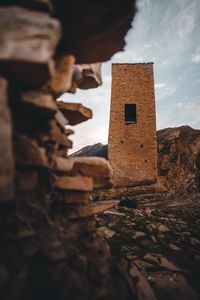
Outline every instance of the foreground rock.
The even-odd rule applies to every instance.
[[[164,201],[161,197],[156,206],[148,207],[139,204],[139,209],[130,209],[117,206],[113,209],[97,217],[98,225],[98,233],[103,234],[108,241],[112,252],[117,261],[121,261],[124,268],[128,268],[131,273],[139,279],[139,284],[133,287],[137,290],[137,294],[139,299],[156,299],[160,300],[175,299],[197,300],[200,295],[199,283],[200,277],[200,261],[199,226],[200,198],[200,194],[195,194],[191,197],[169,199]],[[148,291],[147,295],[143,295],[144,285]],[[150,211],[151,209],[151,214],[146,213]]]
[[[104,239],[97,236],[94,215],[99,214],[113,206],[113,202],[91,201],[90,192],[95,188],[111,186],[111,169],[107,161],[101,159],[77,160],[72,162],[67,158],[68,150],[73,146],[69,136],[74,132],[65,126],[77,124],[92,118],[92,111],[81,104],[67,103],[57,103],[57,97],[66,92],[75,92],[77,87],[84,88],[92,88],[101,84],[100,63],[108,59],[118,50],[123,50],[125,34],[130,27],[135,10],[134,1],[90,1],[36,0],[31,1],[9,0],[2,0],[0,4],[0,32],[1,36],[0,55],[0,136],[1,140],[0,151],[0,298],[7,300],[45,300],[113,299],[128,300],[132,296],[126,280],[117,269],[112,259],[108,245]]]

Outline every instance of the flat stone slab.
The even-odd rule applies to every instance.
[[[82,176],[78,175],[76,176],[57,176],[55,180],[55,187],[62,190],[70,190],[87,191],[92,191],[93,189],[93,180],[92,178],[87,176]]]
[[[178,273],[164,272],[151,272],[153,273],[148,272],[148,275],[149,281],[153,283],[154,290],[157,296],[157,300],[169,300],[167,299],[174,300],[198,300],[197,296],[187,282],[183,275]]]
[[[74,88],[87,89],[95,88],[101,85],[102,85],[101,68],[101,63],[97,63],[93,64],[89,64],[75,65],[74,67],[73,80]]]
[[[32,11],[21,7],[14,6],[12,7],[0,7],[0,33],[1,37],[0,60],[24,61],[29,62],[42,63],[46,63],[53,55],[58,42],[60,38],[60,32],[61,30],[59,22],[55,19],[49,16],[49,14],[36,11]]]
[[[117,203],[114,201],[100,201],[102,202],[98,202],[85,205],[81,205],[73,206],[74,207],[70,209],[72,210],[69,214],[69,218],[72,219],[89,217],[90,216],[101,213],[108,209],[109,209],[115,205]]]
[[[84,204],[89,202],[90,194],[89,192],[79,191],[72,191],[62,192],[60,190],[58,195],[56,195],[55,200],[55,201],[59,202],[58,201],[70,204]]]
[[[56,171],[61,172],[67,173],[73,175],[81,174],[82,175],[92,177],[94,182],[94,187],[97,188],[104,188],[112,186],[111,177],[112,179],[112,169],[108,161],[102,158],[96,157],[74,157],[66,158],[58,157],[55,159],[55,163],[54,167]]]
[[[13,143],[15,163],[18,165],[32,166],[39,167],[46,167],[48,166],[48,162],[47,157],[45,153],[45,149],[38,146],[38,144],[33,140],[32,140],[24,135],[17,135],[14,139]]]
[[[55,102],[50,94],[44,94],[40,92],[36,92],[32,91],[33,92],[27,92],[22,94],[21,97],[21,103],[28,111],[30,108],[31,112],[32,113],[37,112],[37,116],[47,117],[51,117],[56,113],[58,109],[57,108],[56,102]]]
[[[76,125],[85,121],[92,118],[92,110],[86,107],[79,103],[66,103],[62,101],[58,101],[57,104],[59,109],[62,113],[68,120],[69,121],[69,125]]]
[[[12,148],[12,129],[11,118],[9,108],[7,102],[7,81],[3,78],[0,77],[0,117],[1,121],[0,138],[0,202],[8,199],[12,199],[14,195],[13,177],[14,171],[14,166]]]

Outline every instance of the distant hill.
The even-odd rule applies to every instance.
[[[200,190],[200,130],[194,129],[189,126],[180,126],[182,127],[168,128],[157,131],[158,155],[158,169],[159,179],[161,183],[171,191],[180,193],[185,192],[192,192]],[[71,156],[96,156],[101,157],[108,158],[108,145],[103,145],[101,142],[96,144],[87,146],[72,154]]]
[[[101,143],[97,143],[97,144],[86,146],[77,151],[70,155],[71,156],[93,156],[102,157],[107,159],[108,157],[108,145],[104,145]]]

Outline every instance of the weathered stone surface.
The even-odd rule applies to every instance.
[[[14,138],[13,144],[14,148],[14,153],[15,163],[18,165],[23,165],[41,167],[47,167],[48,165],[47,159],[44,148],[39,147],[35,141],[23,135],[16,135]]]
[[[92,118],[92,113],[91,109],[88,108],[79,103],[72,103],[60,101],[57,103],[59,109],[68,120],[69,121],[69,125],[75,125],[83,122],[87,120]]]
[[[27,1],[21,0],[1,0],[1,5],[8,6],[12,6],[21,4],[20,5],[20,6],[35,10],[40,11],[53,12],[53,8],[52,5],[51,0],[31,0]]]
[[[115,53],[122,50],[125,44],[124,39],[126,32],[130,28],[133,17],[136,11],[135,1],[128,0],[103,2],[93,1],[92,6],[90,2],[75,1],[52,0],[55,12],[55,14],[61,22],[63,31],[62,39],[58,49],[58,53],[72,53],[75,55],[78,64],[84,64],[100,62],[108,60]]]
[[[53,168],[54,168],[55,171],[69,173],[72,171],[74,162],[71,159],[67,158],[60,157],[56,157]]]
[[[114,206],[117,203],[114,201],[101,201],[103,202],[98,202],[85,205],[78,205],[73,207],[73,210],[71,207],[71,211],[69,214],[70,219],[83,218],[91,216],[97,214],[101,213],[106,210]]]
[[[102,226],[103,227],[99,227],[97,230],[97,231],[100,236],[104,236],[108,239],[113,237],[113,236],[117,233],[106,226]]]
[[[53,93],[54,95],[58,97],[59,96],[70,89],[72,83],[72,79],[73,71],[74,67],[73,66],[75,62],[75,57],[72,55],[64,55],[60,57],[59,57],[56,63],[55,67],[55,71],[50,81],[44,89],[45,91],[49,91]]]
[[[61,128],[63,130],[67,129],[64,127],[68,124],[69,124],[68,118],[67,120],[64,115],[59,111],[58,111],[55,116],[55,118],[57,122],[57,123]]]
[[[112,186],[112,169],[109,163],[105,159],[97,157],[88,157],[90,158],[82,157],[72,157],[68,158],[56,158],[54,167],[56,171],[63,172],[74,175],[80,174],[86,176],[92,177],[94,182],[94,187],[97,188],[108,188]]]
[[[0,142],[0,197],[0,201],[9,199],[13,197],[13,184],[14,166],[13,162],[12,143],[11,139],[12,131],[12,127],[10,113],[9,109],[7,105],[7,81],[0,76]]]
[[[158,169],[159,179],[162,184],[172,193],[176,193],[191,192],[199,191],[200,187],[200,131],[192,128],[188,126],[181,126],[183,127],[172,128],[168,128],[161,130],[157,131],[158,149]]]
[[[130,270],[130,275],[131,275],[133,279],[137,278],[136,286],[135,287],[136,293],[138,300],[158,300],[153,289],[151,287],[145,275],[140,272],[138,268],[134,265],[133,264]]]
[[[56,47],[60,38],[60,26],[59,22],[55,19],[49,16],[48,14],[29,10],[21,7],[14,6],[12,7],[0,7],[0,19],[1,37],[0,60],[24,61],[29,62],[42,63],[46,63],[53,55]]]
[[[15,176],[15,182],[16,190],[19,191],[26,191],[33,190],[38,186],[39,180],[38,176],[38,172],[33,170],[34,171],[26,170],[17,170]]]
[[[22,94],[21,97],[21,102],[27,111],[27,112],[31,111],[31,113],[36,113],[38,118],[39,117],[41,116],[44,117],[53,117],[53,115],[58,111],[57,106],[55,102],[50,94],[44,94],[40,92],[30,91],[32,92],[27,92]]]
[[[63,201],[66,203],[72,204],[76,204],[77,202],[77,204],[88,203],[89,201],[89,192],[70,191],[66,192],[65,192],[63,196]]]
[[[62,190],[71,190],[88,191],[92,191],[93,189],[93,180],[92,178],[87,176],[82,176],[79,175],[75,176],[62,176],[56,177],[55,182],[55,187]]]
[[[68,128],[65,128],[64,132],[66,136],[73,134],[74,134],[74,131]]]
[[[54,64],[53,60],[50,59],[48,62],[44,63],[39,63],[23,61],[19,61],[15,60],[15,61],[0,60],[0,66],[2,71],[7,77],[11,78],[18,84],[28,87],[32,89],[37,87],[37,89],[44,85],[53,76],[54,70]]]
[[[60,144],[64,146],[65,146],[69,145],[69,141],[66,137],[74,133],[73,131],[69,129],[65,129],[65,127],[62,131],[61,128],[57,125],[55,120],[54,120],[50,122],[50,127],[49,136],[51,140]]]
[[[191,287],[190,287],[185,279],[182,274],[172,274],[169,272],[156,272],[152,273],[149,273],[149,277],[155,278],[154,279],[154,288],[157,296],[159,300],[165,300],[169,299],[169,294],[171,300],[183,300],[181,299],[188,300],[197,300],[198,298],[195,294]]]
[[[74,163],[73,164],[74,167],[73,170],[79,172],[84,175],[88,176],[97,177],[102,177],[106,176],[107,177],[111,177],[112,175],[112,169],[108,161],[102,158],[98,157],[70,157],[69,160]]]
[[[101,68],[101,63],[98,63],[94,64],[88,64],[76,65],[74,66],[73,79],[73,88],[76,89],[76,88],[85,89],[95,88],[101,85],[102,85]]]

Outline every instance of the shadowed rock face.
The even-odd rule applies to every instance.
[[[74,1],[54,0],[52,1],[54,8],[56,17],[61,20],[61,24],[63,29],[63,34],[60,45],[58,48],[59,53],[67,52],[72,53],[76,56],[77,63],[80,64],[101,62],[109,59],[115,53],[122,50],[125,44],[124,37],[127,31],[130,27],[131,21],[136,10],[134,5],[134,1],[126,0],[117,0],[89,1],[84,1],[78,0]]]
[[[200,131],[192,128],[188,126],[181,126],[183,127],[172,128],[168,128],[157,131],[158,155],[158,169],[159,181],[167,188],[169,192],[178,193],[200,191]],[[90,146],[87,146],[72,154],[72,156],[98,156],[103,157],[107,159],[108,155],[107,156],[108,146],[98,143]]]
[[[199,191],[200,187],[199,175],[200,169],[199,161],[200,145],[200,130],[196,130],[188,126],[184,126],[176,128],[169,128],[162,130],[158,131],[157,135],[158,141],[158,170],[161,182],[172,192],[178,192],[178,193]]]

